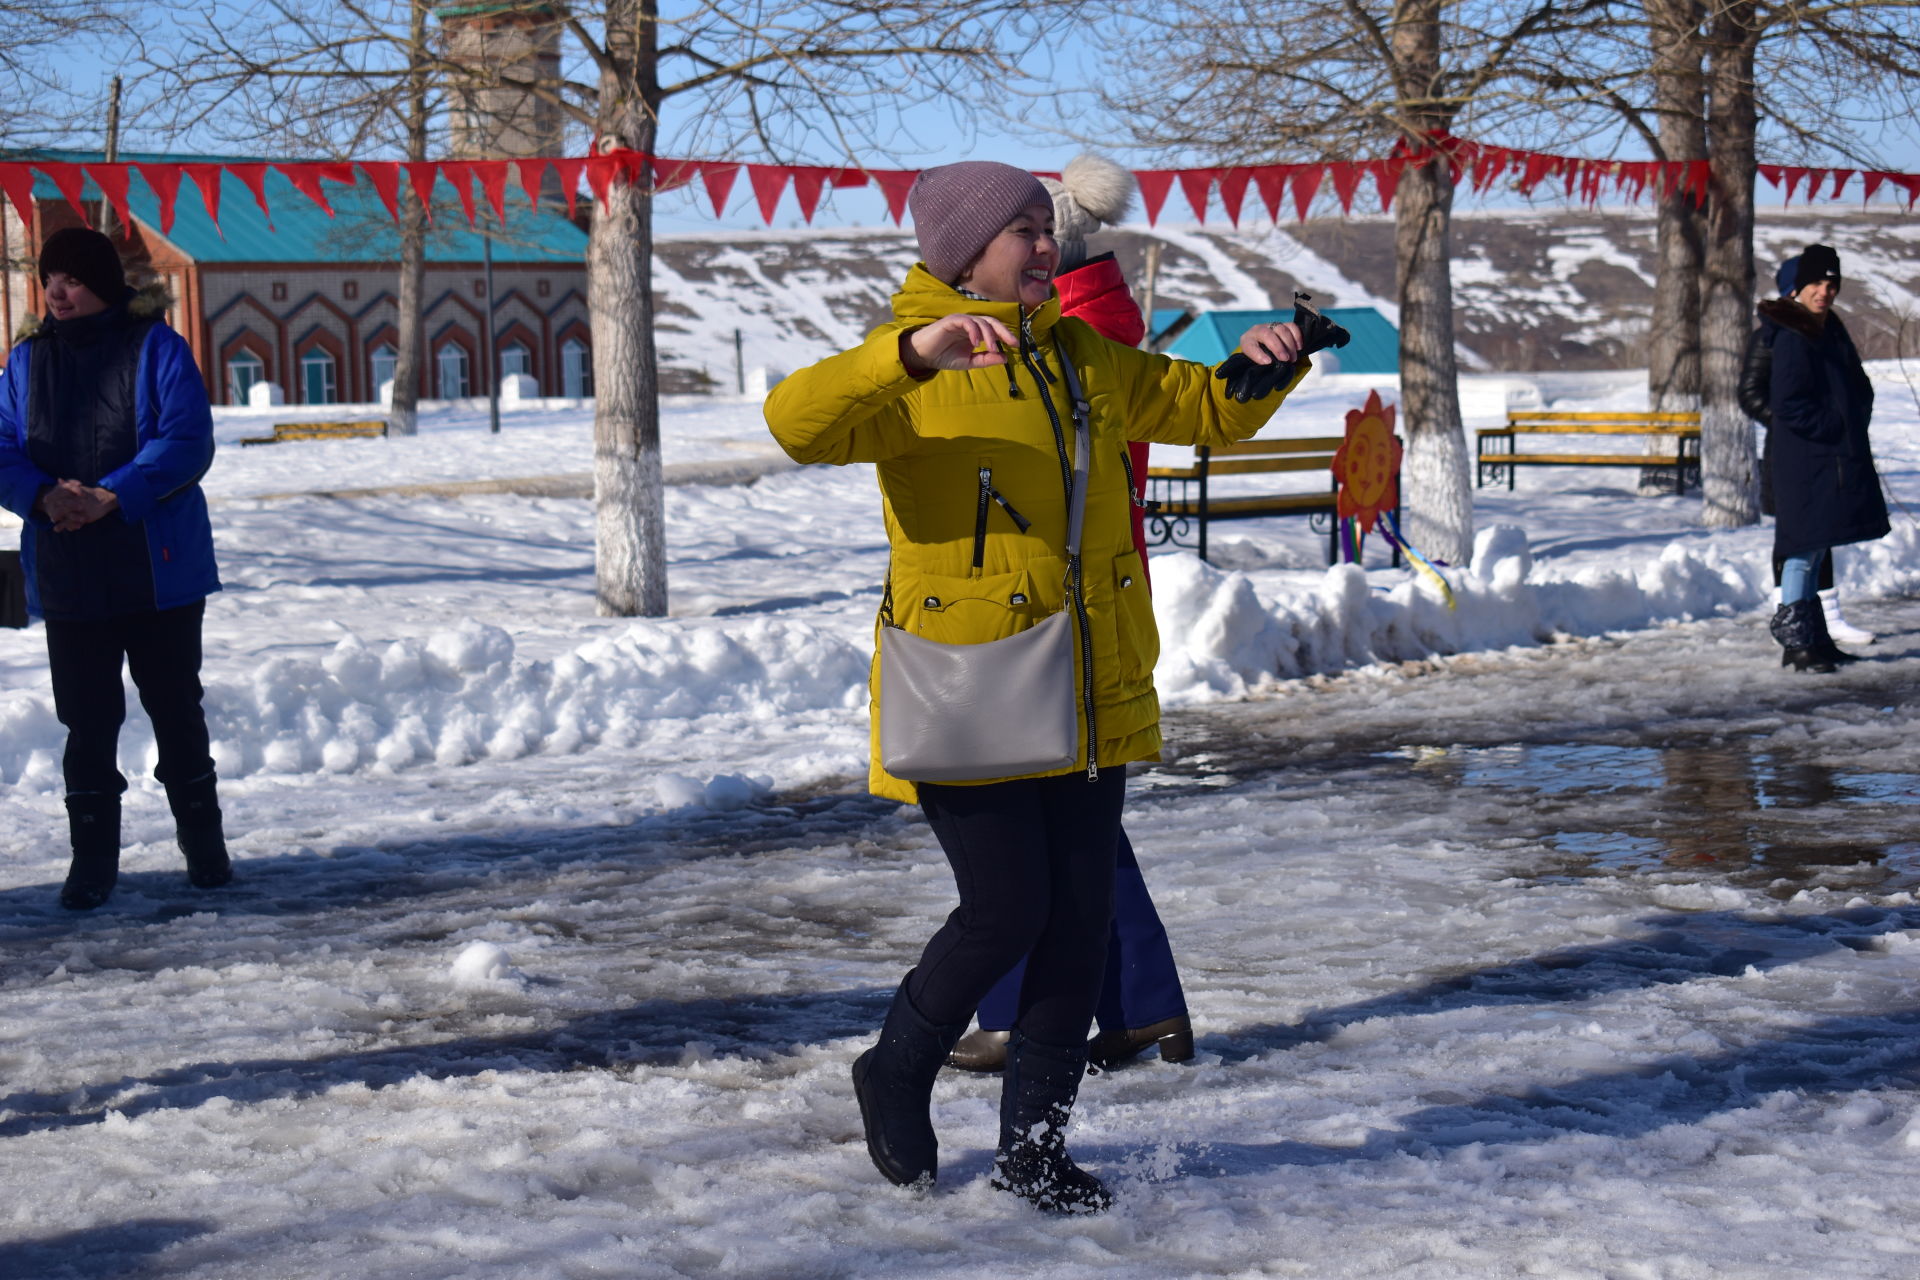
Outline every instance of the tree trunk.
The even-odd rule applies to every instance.
[[[1705,244],[1705,214],[1693,193],[1669,188],[1657,207],[1657,272],[1649,347],[1649,404],[1655,412],[1692,412],[1700,409],[1700,359],[1701,291]],[[1653,68],[1660,159],[1677,162],[1706,159],[1705,93],[1698,0],[1650,0],[1648,7],[1655,49]],[[1642,493],[1671,493],[1673,480],[1663,469],[1647,468],[1640,473]],[[1671,454],[1678,449],[1675,437],[1660,437],[1649,441],[1648,452]]]
[[[1737,402],[1746,339],[1754,321],[1755,287],[1753,257],[1756,103],[1753,73],[1759,30],[1753,0],[1728,0],[1716,11],[1709,38],[1709,143],[1713,177],[1708,214],[1702,326],[1702,469],[1705,525],[1717,529],[1755,524],[1759,517],[1754,429]]]
[[[1403,475],[1408,537],[1423,554],[1459,567],[1470,564],[1474,539],[1471,475],[1459,401],[1450,268],[1450,229],[1454,189],[1447,160],[1441,156],[1423,168],[1407,170],[1401,177],[1395,202],[1396,275],[1400,313],[1400,372],[1402,415],[1407,437]],[[1419,140],[1450,125],[1446,114],[1432,105],[1443,98],[1440,65],[1440,0],[1404,0],[1396,5],[1392,42],[1397,96],[1409,131]]]
[[[408,182],[401,193],[401,257],[397,296],[397,352],[388,422],[391,435],[410,436],[416,434],[423,340],[422,329],[425,242],[427,211]],[[410,7],[408,94],[406,124],[408,160],[418,162],[427,159],[426,0],[412,0]]]
[[[668,605],[656,355],[653,336],[651,195],[643,185],[615,182],[609,187],[607,205],[595,208],[588,247],[588,298],[592,329],[595,409],[596,598],[603,616],[664,616]],[[623,147],[651,155],[658,121],[656,5],[653,0],[613,0],[606,15],[609,63],[601,78],[596,126],[601,149]]]

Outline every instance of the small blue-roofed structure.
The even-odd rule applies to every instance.
[[[1342,373],[1398,375],[1398,331],[1376,308],[1369,306],[1324,308],[1321,313],[1350,332],[1350,344],[1333,352]],[[1290,309],[1224,310],[1203,312],[1163,350],[1169,355],[1210,365],[1220,362],[1236,348],[1240,335],[1255,324],[1291,321],[1294,312]]]
[[[320,184],[334,212],[331,217],[277,170],[266,168],[263,185],[270,218],[239,176],[220,174],[217,225],[190,175],[179,181],[171,225],[163,232],[159,199],[141,176],[130,181],[127,208],[134,224],[117,232],[131,279],[159,278],[175,298],[167,318],[187,339],[216,404],[246,404],[256,383],[279,387],[287,403],[375,402],[397,365],[397,280],[401,233],[370,182]],[[487,394],[496,377],[530,377],[541,395],[577,397],[592,395],[585,261],[588,235],[553,198],[533,207],[516,181],[508,186],[507,223],[492,236],[494,371],[486,368],[484,238],[469,227],[461,202],[445,178],[436,187],[426,251],[419,395],[450,400]],[[23,227],[10,205],[0,215],[0,255],[21,263],[49,233],[80,220],[51,178],[35,173],[32,227]],[[21,270],[0,296],[9,333],[39,301],[37,274]],[[122,153],[123,162],[183,164],[259,163],[258,158]],[[8,158],[89,163],[101,160],[99,153],[39,151]],[[81,195],[96,226],[102,214],[102,193],[88,180]],[[493,223],[488,202],[476,183],[471,193],[482,227]]]

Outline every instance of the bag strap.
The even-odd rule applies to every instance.
[[[1056,346],[1060,357],[1066,388],[1071,399],[1075,430],[1075,452],[1069,501],[1069,525],[1066,551],[1070,562],[1078,560],[1084,520],[1091,452],[1090,407],[1064,340],[1056,334]]]

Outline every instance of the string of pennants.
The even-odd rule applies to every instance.
[[[603,206],[614,183],[651,183],[656,194],[701,182],[717,217],[722,214],[743,170],[762,216],[769,226],[788,187],[809,223],[827,189],[878,187],[896,224],[905,215],[907,195],[920,170],[766,164],[660,158],[618,149],[585,157],[465,161],[235,162],[98,162],[33,160],[0,162],[0,189],[31,226],[33,170],[43,174],[86,219],[85,184],[90,179],[125,226],[131,223],[128,200],[133,175],[139,176],[157,200],[162,235],[170,232],[182,180],[192,181],[210,218],[218,227],[223,173],[239,180],[272,225],[266,182],[269,171],[282,175],[305,197],[333,217],[327,185],[354,186],[365,180],[391,217],[398,219],[400,184],[404,179],[431,212],[435,186],[443,179],[453,189],[469,226],[477,223],[476,187],[498,223],[507,222],[509,185],[516,183],[536,206],[550,168],[573,216],[581,179]],[[1676,191],[1704,205],[1711,185],[1708,162],[1595,160],[1518,150],[1437,134],[1433,146],[1365,160],[1136,171],[1149,223],[1157,223],[1176,185],[1202,223],[1214,202],[1237,227],[1252,192],[1275,222],[1288,202],[1303,221],[1323,187],[1330,187],[1343,212],[1351,213],[1363,180],[1371,179],[1383,213],[1389,211],[1404,173],[1443,160],[1453,181],[1480,193],[1505,180],[1527,197],[1549,184],[1590,205],[1610,194],[1636,200],[1650,192],[1661,199]],[[1761,164],[1757,173],[1791,200],[1804,187],[1804,199],[1835,199],[1858,177],[1864,201],[1888,186],[1904,192],[1909,210],[1920,200],[1920,173]]]

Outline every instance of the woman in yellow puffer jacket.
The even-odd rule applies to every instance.
[[[972,783],[913,783],[886,773],[879,755],[879,664],[874,665],[874,793],[920,804],[952,865],[961,900],[897,991],[878,1042],[852,1070],[870,1156],[894,1184],[929,1187],[937,1171],[937,1144],[929,1116],[932,1082],[984,993],[1022,956],[1030,956],[1005,1072],[994,1183],[1051,1212],[1097,1212],[1111,1204],[1110,1192],[1069,1158],[1062,1137],[1086,1062],[1086,1037],[1102,980],[1126,763],[1157,757],[1160,741],[1153,675],[1158,636],[1129,522],[1128,439],[1219,445],[1253,436],[1281,399],[1259,395],[1292,362],[1288,391],[1307,370],[1294,325],[1258,325],[1243,338],[1235,378],[1107,341],[1081,320],[1063,320],[1050,280],[1057,260],[1051,195],[1031,173],[986,161],[926,170],[909,195],[922,257],[893,301],[894,317],[859,346],[787,377],[767,400],[766,419],[785,452],[801,463],[877,463],[892,554],[886,606],[893,625],[943,644],[985,643],[1020,633],[1063,609],[1073,617],[1081,747],[1078,763],[1053,772]],[[1080,599],[1069,598],[1066,549],[1074,422],[1062,361],[1071,359],[1091,412]]]

